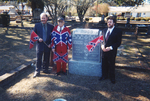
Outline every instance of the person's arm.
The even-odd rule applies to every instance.
[[[50,47],[51,47],[53,52],[55,52],[55,43],[54,42],[55,38],[54,33],[54,29],[51,34],[51,43]]]
[[[102,32],[103,38],[103,42],[101,44],[101,49],[105,52],[106,52],[105,43],[105,37],[104,30],[106,30],[105,28]]]
[[[53,32],[54,26],[52,25],[50,25],[50,30],[49,28],[50,32],[50,36],[49,34],[50,41],[52,36],[52,30]],[[48,46],[50,48],[51,48],[51,40],[50,42]]]
[[[35,25],[33,29],[33,30],[38,36],[38,31],[37,30],[38,24],[35,24]],[[44,39],[40,38],[39,37],[38,42],[42,42],[43,40]]]
[[[118,31],[116,38],[117,42],[116,40],[116,43],[112,44],[112,48],[115,49],[116,49],[121,45],[122,37],[122,31],[119,29],[117,29]]]

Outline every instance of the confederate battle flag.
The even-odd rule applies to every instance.
[[[54,52],[54,54],[53,61],[62,62],[63,62],[67,63],[68,61],[68,53],[62,54],[64,53],[59,53],[59,54],[56,52]]]
[[[92,52],[98,43],[101,43],[103,40],[103,36],[100,36],[96,38],[88,43],[88,45],[86,45],[87,48],[89,52]]]
[[[33,31],[32,30],[30,37],[30,43],[29,47],[30,49],[33,48],[34,44],[34,42],[36,42],[39,38],[37,34]]]

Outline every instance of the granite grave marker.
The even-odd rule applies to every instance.
[[[73,33],[72,34],[72,59],[69,60],[69,73],[74,74],[76,74],[88,76],[100,76],[102,75],[101,70],[101,57],[100,55],[101,51],[100,44],[97,44],[97,45],[93,51],[91,52],[90,53],[86,47],[87,44],[94,39],[98,37],[101,33],[102,32],[98,29],[74,29]]]
[[[33,13],[33,17],[32,22],[35,23],[40,22],[40,15],[43,11],[41,9],[37,8],[35,9],[34,9]]]

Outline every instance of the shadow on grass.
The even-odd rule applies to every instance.
[[[23,93],[19,93],[18,96],[24,96],[22,97],[12,96],[11,93],[7,92],[3,93],[0,98],[2,98],[8,100],[26,100],[30,101],[43,100],[47,100],[51,101],[55,99],[60,97],[65,99],[68,101],[109,101],[116,100],[114,101],[131,100],[129,101],[138,100],[150,100],[150,86],[149,88],[150,82],[150,71],[131,69],[124,67],[117,67],[116,70],[116,84],[112,84],[109,79],[100,82],[98,77],[94,77],[84,76],[69,74],[66,77],[65,75],[57,76],[53,74],[47,75],[43,74],[39,77],[35,79],[38,79],[47,78],[47,82],[42,82],[42,81],[38,84],[32,85],[31,89],[36,91],[33,93],[29,93],[29,95]],[[28,80],[28,76],[31,72],[32,74],[34,70],[35,69],[31,68],[30,69],[26,71],[23,75],[15,80],[15,81],[5,88],[6,89],[12,86],[18,82],[23,78],[27,78]]]
[[[3,74],[8,72],[28,61],[32,61],[30,60],[34,58],[32,57],[35,57],[35,46],[33,49],[29,50],[29,43],[30,35],[29,30],[20,29],[16,28],[9,28],[8,32],[6,34],[5,32],[6,28],[1,28],[0,31],[1,29],[0,36],[0,62],[1,60],[0,69],[0,76],[3,75]]]
[[[134,97],[137,97],[142,96],[148,98],[146,99],[150,99],[150,95],[149,97],[150,91],[149,86],[150,84],[149,79],[150,81],[150,76],[149,71],[147,72],[133,70],[123,69],[119,68],[121,69],[116,69],[116,79],[117,83],[115,85],[113,84],[108,80],[102,81],[98,81],[98,77],[89,77],[85,76],[73,75],[69,74],[68,76],[60,76],[62,77],[52,76],[50,74],[50,77],[59,81],[66,83],[66,86],[61,86],[60,88],[60,85],[54,82],[47,82],[47,86],[45,86],[46,91],[48,91],[51,93],[58,91],[56,92],[62,92],[69,95],[62,96],[69,101],[87,101],[89,100],[94,101],[98,100],[96,101],[103,100],[101,101],[108,100],[106,101],[111,100],[138,100]],[[147,75],[145,76],[140,78],[137,76],[138,77],[134,77],[136,75]],[[36,89],[37,87],[35,86],[34,88]],[[145,79],[148,77],[148,80]],[[128,76],[130,74],[131,76]],[[132,78],[132,74],[133,76]]]
[[[21,93],[13,94],[6,90],[12,87],[17,83],[18,83],[24,78],[29,79],[29,74],[33,73],[34,69],[32,67],[19,77],[14,80],[13,82],[8,85],[4,87],[4,92],[0,94],[0,101],[13,100],[23,100],[34,101],[39,100],[46,101],[51,101],[57,98],[61,97],[67,100],[68,101],[105,101],[119,101],[126,100],[124,101],[143,100],[150,100],[150,71],[134,68],[136,69],[132,69],[127,67],[117,67],[116,70],[116,84],[111,84],[110,80],[105,80],[100,82],[98,77],[92,77],[69,74],[67,75],[69,76],[60,75],[62,76],[57,76],[53,74],[47,75],[43,74],[39,77],[34,79],[40,80],[40,83],[33,85],[29,88],[27,89],[31,89],[35,92],[32,93],[27,91],[27,93]],[[23,38],[24,37],[20,35],[16,35],[18,36]],[[31,81],[27,81],[32,83],[33,79],[32,78]],[[11,41],[10,43],[10,47],[12,47]],[[135,60],[131,57],[131,61]],[[131,42],[129,40],[126,44]],[[11,48],[7,50],[10,52]],[[47,81],[43,82],[45,78]],[[8,40],[11,38],[5,38]],[[18,50],[20,49],[16,48],[14,48]],[[13,29],[11,32],[13,33]],[[26,44],[26,41],[22,41],[25,42]],[[16,41],[19,42],[21,41]]]

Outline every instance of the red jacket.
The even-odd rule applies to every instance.
[[[52,41],[51,45],[52,49],[55,49],[53,60],[54,61],[60,62],[64,62],[67,63],[68,61],[68,54],[67,50],[70,49],[71,49],[72,45],[71,33],[70,32],[69,27],[68,29],[65,25],[61,32],[59,31],[58,30],[58,26],[59,25],[55,26],[52,32],[51,37],[51,41]]]

